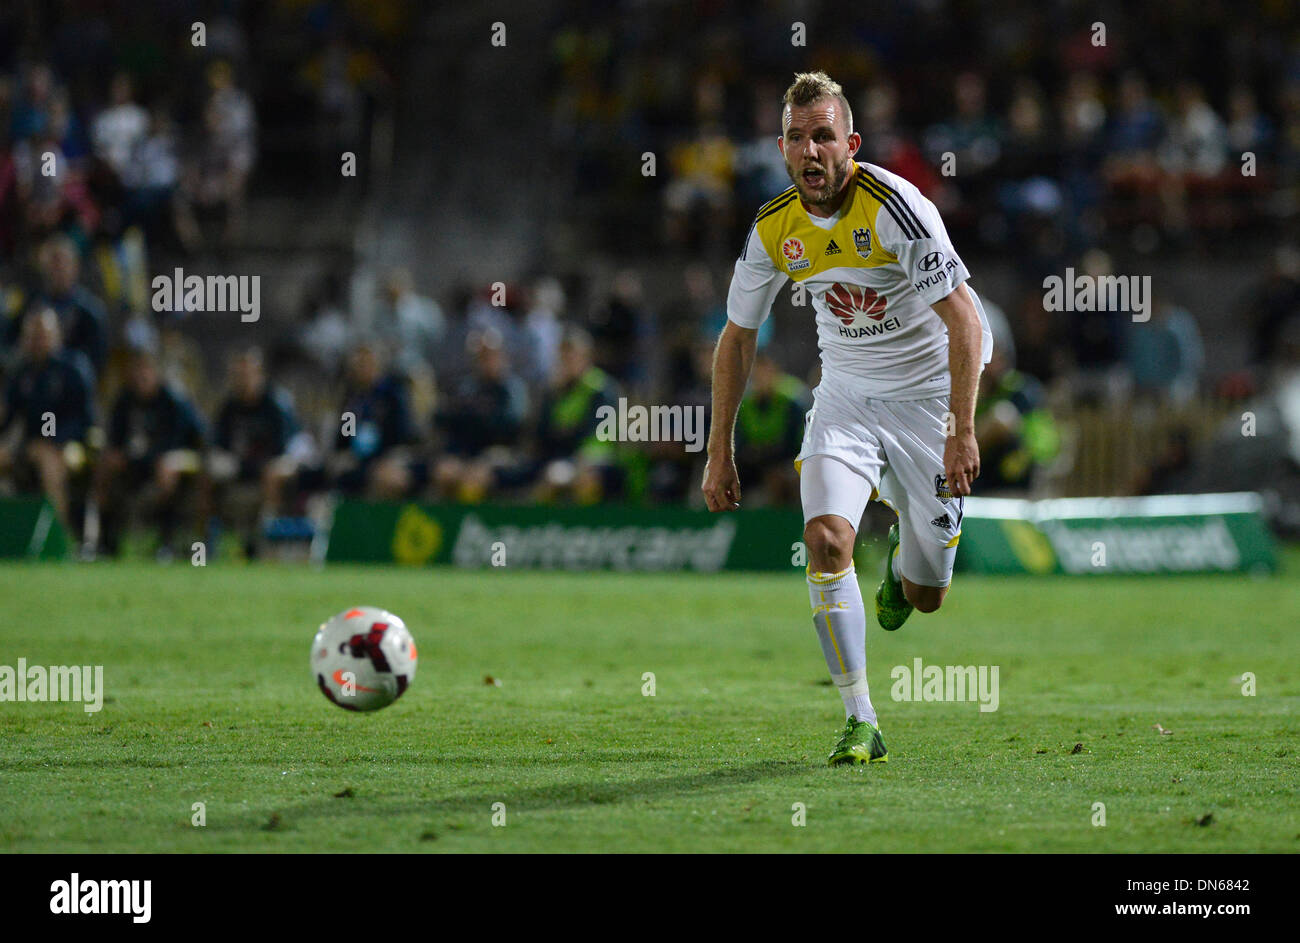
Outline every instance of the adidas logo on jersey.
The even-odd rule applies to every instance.
[[[840,254],[841,250],[833,239],[829,243],[824,254],[828,256]]]
[[[933,519],[930,523],[934,526],[946,529],[952,529],[952,524],[948,515],[944,514],[937,518]]]

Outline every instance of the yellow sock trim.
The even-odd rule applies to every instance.
[[[853,573],[855,568],[852,564],[847,568],[836,573],[827,574],[819,572],[814,573],[810,563],[806,569],[807,580],[812,583],[817,585],[821,585],[837,581],[847,575]]]

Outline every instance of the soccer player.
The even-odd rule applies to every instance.
[[[711,512],[738,509],[742,493],[734,459],[735,420],[755,355],[756,338],[778,290],[788,279],[801,283],[814,310],[823,370],[797,459],[813,621],[847,716],[843,733],[829,758],[830,765],[884,761],[888,754],[869,695],[865,657],[866,614],[851,555],[866,502],[878,498],[895,511],[884,574],[875,598],[876,617],[885,630],[896,630],[915,609],[930,613],[940,608],[950,582],[965,500],[980,469],[973,415],[979,374],[991,355],[992,337],[978,297],[964,284],[969,277],[933,205],[909,182],[876,165],[854,161],[861,142],[842,88],[823,72],[799,74],[783,97],[781,149],[793,186],[760,208],[735,268],[727,303],[728,320],[715,348],[711,429],[702,491]]]

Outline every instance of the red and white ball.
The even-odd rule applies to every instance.
[[[330,701],[347,710],[372,711],[386,707],[404,694],[415,677],[417,657],[416,645],[403,620],[388,611],[375,607],[363,606],[346,610],[321,625],[313,641],[311,656],[312,672],[321,691]]]

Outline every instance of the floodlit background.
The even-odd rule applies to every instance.
[[[0,852],[619,851],[1292,852],[1300,841],[1294,786],[1300,675],[1294,620],[1300,598],[1300,6],[1292,0],[889,2],[395,2],[391,0],[0,0],[0,641]],[[781,94],[795,72],[818,67],[843,83],[865,142],[860,156],[908,177],[937,204],[998,332],[977,415],[984,470],[964,511],[954,590],[940,611],[867,636],[870,683],[892,762],[848,770],[825,766],[843,715],[811,629],[794,458],[818,365],[812,311],[781,292],[739,421],[740,513],[709,515],[699,497],[703,452],[596,436],[597,409],[613,403],[708,408],[710,348],[722,325],[730,272],[756,208],[788,185],[775,145]],[[342,711],[322,697],[308,658],[317,625],[360,604],[396,612],[417,640],[420,670],[401,699],[375,716]],[[1152,315],[1045,311],[1044,279],[1069,273],[1150,278]],[[912,698],[922,666],[1000,677],[996,712],[959,696]],[[855,551],[863,596],[874,592],[889,511],[873,505]],[[1056,892],[1071,914],[1121,902],[1104,868]],[[103,668],[98,709],[44,683],[46,668]],[[240,291],[173,307],[152,282],[181,277]]]
[[[937,204],[996,325],[998,357],[985,376],[979,419],[984,468],[977,494],[1040,497],[1258,491],[1275,532],[1300,534],[1300,247],[1300,29],[1293,4],[1003,2],[890,4],[598,2],[511,4],[500,32],[478,5],[401,2],[63,2],[7,3],[0,15],[0,361],[7,392],[0,487],[13,494],[45,494],[83,554],[184,549],[195,535],[233,553],[266,552],[268,538],[311,538],[323,495],[457,502],[700,506],[701,456],[678,445],[597,442],[593,409],[615,401],[708,406],[710,346],[722,324],[731,266],[756,207],[789,184],[776,149],[780,95],[795,71],[823,67],[847,89],[864,142],[860,157],[906,176]],[[763,356],[741,418],[739,460],[748,506],[798,506],[792,459],[818,369],[810,309],[793,306],[785,290],[761,339]],[[1155,308],[1145,324],[1122,313],[1045,312],[1043,278],[1076,273],[1150,276]],[[150,280],[181,268],[185,275],[260,276],[260,320],[244,324],[237,311],[156,311]],[[60,420],[54,437],[36,428],[49,403]]]

